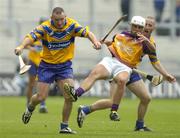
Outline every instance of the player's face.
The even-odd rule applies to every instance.
[[[51,18],[53,22],[55,27],[59,29],[64,28],[62,27],[66,24],[65,23],[66,16],[64,12],[58,13],[60,12],[57,12],[53,13],[53,14]]]
[[[142,33],[144,28],[144,27],[139,25],[131,24],[131,32],[134,34],[138,33]]]
[[[149,36],[150,36],[152,32],[155,28],[155,21],[150,19],[146,19],[146,23],[143,34],[148,37]]]

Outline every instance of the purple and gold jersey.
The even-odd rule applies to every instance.
[[[153,51],[150,51],[147,53],[152,64],[156,64],[156,63],[160,62],[157,57],[156,52],[157,51],[151,52]],[[155,46],[156,46],[155,42],[153,37],[149,37],[151,38],[149,39],[152,45]]]
[[[132,68],[137,67],[140,62],[141,62],[142,58],[145,54],[148,54],[151,61],[152,62],[157,62],[156,54],[155,53],[151,53],[146,45],[140,42],[137,36],[133,36],[130,32],[122,32],[121,34],[117,34],[114,38],[114,40],[111,46],[109,46],[109,50],[111,51],[112,55],[119,59],[122,62],[128,66]],[[153,40],[154,39],[150,40],[153,41]]]
[[[37,66],[39,66],[39,64],[41,60],[42,45],[41,41],[37,40],[39,41],[35,41],[32,46],[35,50],[36,51],[33,51],[29,50],[29,52],[28,56],[29,60],[35,64]]]
[[[43,61],[48,62],[46,63],[56,64],[63,63],[70,60],[74,57],[74,50],[75,44],[74,46],[75,38],[76,36],[83,37],[87,37],[89,31],[87,27],[82,27],[79,23],[74,20],[70,18],[66,17],[66,19],[64,27],[62,29],[58,29],[53,26],[53,24],[52,20],[50,20],[43,22],[40,26],[36,27],[30,34],[26,35],[33,41],[40,39],[42,40],[43,50],[41,57]]]

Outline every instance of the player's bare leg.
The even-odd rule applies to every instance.
[[[88,106],[84,105],[80,105],[78,109],[77,122],[79,127],[81,128],[83,126],[83,122],[84,122],[86,116],[89,114],[98,110],[102,110],[104,109],[111,108],[112,106],[113,101],[112,96],[114,92],[118,88],[116,83],[113,81],[109,84],[111,85],[110,88],[110,98],[108,99],[102,99],[95,101],[92,105]]]
[[[72,86],[74,86],[74,83],[72,79],[66,79],[64,80],[59,80],[57,83],[60,89],[63,93],[64,99],[64,103],[62,115],[62,122],[60,124],[60,133],[76,134],[76,131],[74,131],[69,127],[68,123],[70,115],[72,110],[72,105],[73,107],[72,101],[67,93],[64,92],[64,88],[63,88],[65,83],[70,84]]]
[[[114,121],[120,121],[120,118],[117,112],[120,103],[122,98],[125,91],[126,83],[127,82],[129,77],[129,73],[125,71],[121,72],[114,78],[114,80],[117,85],[115,90],[114,88],[114,92],[112,97],[113,99],[112,107],[111,108],[110,119]],[[110,86],[113,87],[113,86],[114,85]]]
[[[64,88],[66,93],[71,97],[73,101],[76,101],[77,99],[77,97],[79,97],[84,93],[90,89],[92,87],[96,80],[102,79],[106,79],[109,75],[109,73],[105,67],[103,65],[99,64],[91,71],[91,72],[87,78],[83,81],[78,89],[74,90],[69,84],[65,84]],[[85,115],[83,111],[80,109],[82,109],[81,105],[78,109],[77,122],[79,127],[82,127],[83,122]],[[84,109],[88,112],[90,111],[90,108],[88,107]]]
[[[35,85],[35,78],[37,77],[30,75],[29,76],[29,80],[27,90],[26,97],[27,95],[27,105],[29,103],[31,98],[33,94],[33,89]]]
[[[83,125],[84,120],[86,116],[87,115],[95,111],[99,110],[108,109],[106,108],[111,108],[112,104],[112,99],[101,99],[99,100],[98,100],[91,105],[90,106],[84,105],[80,105],[78,108],[77,122],[79,127],[81,128]]]
[[[149,95],[144,83],[143,80],[138,80],[140,81],[137,81],[128,85],[128,89],[134,93],[140,100],[140,102],[138,108],[137,119],[135,129],[137,131],[151,131],[151,129],[147,128],[144,124],[144,118],[147,111],[148,105],[151,99],[150,95]]]
[[[111,108],[113,101],[112,96],[114,92],[114,90],[115,92],[117,88],[118,90],[117,84],[113,81],[109,84],[111,85],[110,88],[110,98],[108,99],[101,99],[96,101],[92,104],[90,106],[91,112],[93,112],[97,110],[101,110],[109,108]],[[89,114],[89,112],[87,113],[86,111],[86,114]]]
[[[41,102],[45,100],[47,98],[49,89],[49,84],[41,82],[38,82],[37,88],[39,92],[38,93],[33,95],[27,108],[26,109],[26,110],[23,115],[22,118],[23,123],[26,124],[28,123],[36,106],[37,105]]]
[[[28,84],[26,96],[27,96],[27,105],[28,105],[32,96],[34,91],[36,92],[36,86],[37,88],[36,84],[37,86],[36,77],[35,75],[29,75],[29,83]],[[45,104],[45,101],[43,101],[40,103],[40,107],[39,112],[42,113],[47,113],[48,112],[47,108]]]
[[[71,96],[69,97],[71,97],[73,101],[76,101],[78,97],[79,97],[84,93],[88,91],[94,84],[97,80],[107,79],[110,74],[109,73],[105,67],[103,65],[99,64],[91,71],[91,72],[88,76],[81,84],[79,88],[75,90],[70,86],[68,85],[70,84],[65,84],[64,88],[67,94]]]

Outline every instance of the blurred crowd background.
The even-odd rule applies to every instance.
[[[108,38],[111,40],[113,35],[125,29],[128,30],[131,17],[135,15],[139,15],[144,17],[148,16],[152,16],[156,18],[157,26],[156,30],[153,34],[157,44],[157,49],[158,57],[167,70],[177,77],[178,82],[180,82],[180,44],[180,0],[0,0],[0,44],[1,48],[0,53],[0,95],[6,95],[8,90],[9,95],[15,95],[13,90],[16,84],[13,84],[12,80],[21,78],[19,84],[20,85],[27,82],[25,76],[18,76],[17,69],[19,63],[18,58],[14,53],[14,48],[19,45],[24,36],[28,33],[37,25],[40,18],[49,18],[53,8],[57,6],[63,7],[68,16],[77,20],[82,25],[88,25],[90,29],[99,39],[104,36],[118,19],[121,15],[128,14],[128,18],[115,29]],[[75,74],[78,78],[82,79],[104,56],[109,55],[109,53],[105,46],[101,51],[92,50],[92,46],[88,40],[80,38],[76,40],[76,46],[75,57],[73,65]],[[139,68],[152,74],[156,74],[155,71],[148,62],[148,58],[145,58]],[[166,87],[177,91],[175,97],[180,96],[180,88],[178,84],[172,88]],[[17,95],[22,94],[22,89],[20,93],[17,89]],[[26,57],[26,52],[24,52],[22,56]]]

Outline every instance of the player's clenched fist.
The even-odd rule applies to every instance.
[[[23,46],[21,45],[17,47],[17,49],[16,47],[14,51],[16,55],[20,55],[21,54],[23,50]]]
[[[98,50],[99,49],[101,49],[101,43],[98,41],[97,40],[94,44],[94,48]]]

